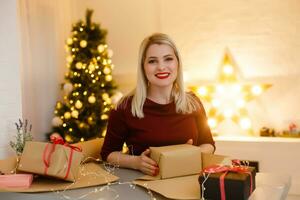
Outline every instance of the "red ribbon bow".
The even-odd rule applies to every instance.
[[[50,137],[50,139],[52,143],[51,147],[50,152],[48,152],[49,142],[46,146],[43,153],[43,159],[45,166],[44,174],[46,175],[48,171],[49,165],[50,167],[50,163],[51,157],[52,155],[55,150],[56,145],[62,145],[70,148],[70,151],[68,163],[66,174],[64,178],[65,180],[68,176],[70,171],[73,155],[73,150],[81,152],[82,151],[81,147],[73,146],[68,143],[64,141],[62,137]]]
[[[228,172],[242,173],[246,173],[250,175],[250,194],[252,193],[253,187],[252,179],[252,175],[250,171],[248,170],[248,166],[246,166],[240,165],[240,161],[238,160],[234,160],[232,161],[233,165],[232,166],[216,165],[214,165],[204,168],[202,172],[211,174],[212,173],[223,173],[220,177],[220,181],[219,179],[220,184],[221,200],[226,200],[225,189],[225,176],[226,176]]]

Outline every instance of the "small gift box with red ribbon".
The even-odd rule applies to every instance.
[[[256,172],[255,168],[240,164],[240,162],[235,160],[232,165],[228,166],[222,165],[217,165],[209,166],[203,169],[199,176],[199,180],[201,191],[201,199],[214,200],[247,200],[252,192],[254,191],[255,187],[255,178]]]
[[[74,182],[77,178],[81,161],[82,161],[83,156],[81,148],[74,146],[68,144],[64,142],[62,138],[51,138],[52,143],[37,142],[31,141],[26,142],[18,167],[18,170],[42,175],[49,176]]]

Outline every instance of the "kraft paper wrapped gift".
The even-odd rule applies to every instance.
[[[49,177],[41,176],[34,177],[31,186],[28,188],[10,187],[0,186],[0,192],[25,192],[27,193],[57,191],[62,190],[66,190],[95,186],[101,185],[118,180],[119,178],[109,173],[103,169],[102,165],[94,162],[90,162],[84,164],[79,167],[81,167],[80,172],[78,178],[75,182],[69,182],[62,180],[54,178]],[[17,166],[17,161],[15,157],[11,157],[4,160],[0,160],[0,171],[5,173],[9,175],[13,169],[14,171],[16,164]]]
[[[173,199],[199,199],[200,195],[200,189],[198,181],[198,178],[203,166],[206,166],[212,164],[220,164],[226,162],[228,162],[229,158],[225,156],[209,154],[202,153],[199,147],[194,146],[187,144],[183,144],[181,145],[174,145],[162,147],[151,147],[151,158],[155,160],[158,164],[160,169],[160,174],[154,177],[152,176],[144,176],[134,181],[138,185],[156,192],[168,198]]]
[[[94,161],[98,159],[102,160],[101,156],[100,155],[101,150],[103,145],[104,139],[105,138],[97,138],[90,140],[73,144],[71,145],[79,147],[82,149],[83,159],[84,162]]]
[[[79,169],[83,156],[82,152],[72,147],[59,144],[39,142],[28,141],[25,145],[24,149],[19,161],[18,170],[20,171],[49,176],[74,182],[77,178]]]
[[[256,170],[252,167],[242,167],[242,170],[236,170],[236,172],[228,171],[225,176],[224,172],[214,173],[209,174],[206,181],[202,172],[199,177],[199,183],[201,188],[203,183],[205,190],[202,195],[205,199],[216,200],[222,199],[221,196],[221,190],[220,186],[221,176],[224,175],[224,186],[223,191],[224,189],[225,198],[231,200],[229,199],[247,200],[256,187],[255,182]],[[205,176],[207,176],[207,172],[206,174]]]
[[[202,167],[201,155],[201,151],[199,147],[187,144],[180,144],[182,145],[177,145],[158,147],[150,147],[150,157],[158,163],[159,169],[159,173],[157,176],[162,179],[183,176],[188,175],[197,174],[201,171]]]

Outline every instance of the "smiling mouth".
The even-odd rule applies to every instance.
[[[170,75],[170,73],[165,72],[163,73],[159,73],[155,74],[156,77],[160,79],[165,79],[169,77]]]

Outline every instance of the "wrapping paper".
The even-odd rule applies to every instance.
[[[227,163],[229,159],[227,156],[209,154],[201,153],[199,158],[198,151],[201,148],[191,145],[186,144],[182,145],[172,145],[165,148],[163,147],[155,148],[155,152],[153,155],[152,152],[153,148],[151,148],[151,157],[159,163],[160,170],[163,170],[162,173],[155,177],[151,176],[143,176],[133,182],[142,187],[147,188],[160,194],[170,199],[199,199],[200,195],[200,188],[198,178],[203,166],[208,166],[214,164],[218,164]],[[163,155],[170,159],[173,164],[166,163],[169,159],[166,160],[162,163],[166,164],[172,172],[165,172],[169,169],[166,167],[162,166],[161,159],[156,159],[161,157]],[[193,164],[189,163],[191,160],[198,165],[197,172]],[[171,178],[162,178],[164,177],[173,177]],[[181,174],[187,174],[184,176]],[[184,163],[187,161],[188,163]]]
[[[198,174],[202,168],[201,151],[199,147],[187,144],[180,145],[176,145],[159,147],[150,147],[150,153],[151,151],[150,157],[157,162],[160,170],[157,176],[162,179],[182,176],[196,174]]]
[[[73,189],[94,186],[101,185],[116,181],[119,179],[118,177],[110,174],[103,169],[102,165],[92,162],[90,162],[85,164],[80,167],[79,174],[76,182],[69,182],[53,178],[47,177],[42,176],[34,177],[32,184],[29,188],[12,188],[14,187],[9,188],[0,186],[0,192],[27,192],[25,193],[42,192],[55,191],[69,189]],[[14,169],[17,163],[15,157],[5,159],[0,161],[0,171],[9,173],[13,169]]]
[[[98,159],[102,160],[100,154],[103,145],[104,139],[105,138],[98,138],[94,139],[86,141],[73,144],[73,146],[81,147],[83,156],[83,161],[86,162],[93,161]]]
[[[74,150],[70,147],[59,144],[46,143],[42,142],[35,142],[31,141],[26,143],[23,152],[20,158],[20,162],[18,166],[18,170],[20,171],[49,176],[74,182],[77,179],[79,167],[83,156],[82,152]]]

